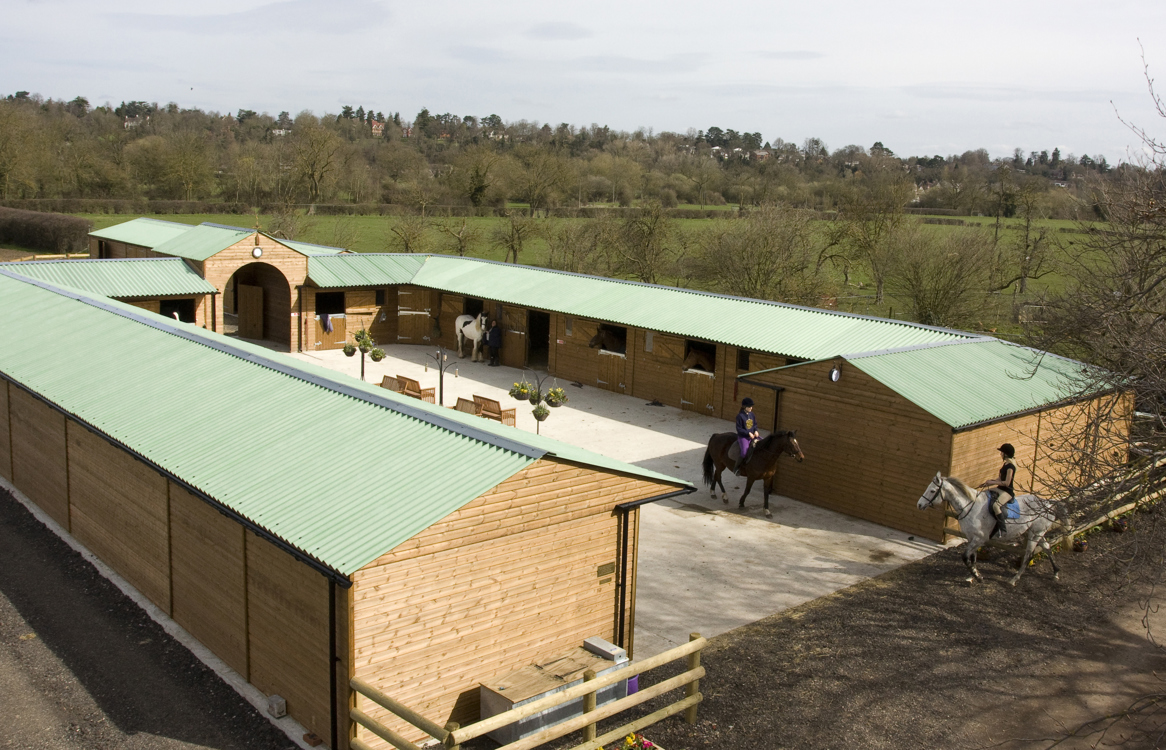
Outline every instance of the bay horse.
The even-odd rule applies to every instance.
[[[622,354],[626,354],[626,341],[620,339],[618,335],[607,329],[600,327],[594,337],[589,341],[588,346],[591,348],[598,348],[609,351]]]
[[[471,341],[472,362],[485,361],[485,357],[482,353],[482,343],[484,339],[487,323],[487,314],[483,312],[476,317],[471,315],[460,315],[455,322],[455,329],[458,348],[458,356],[464,359],[463,344],[465,340]]]
[[[943,476],[938,472],[916,504],[919,510],[943,505],[945,501],[956,515],[961,531],[967,540],[962,558],[971,575],[965,580],[970,583],[984,580],[976,566],[977,551],[988,539],[996,523],[991,513],[988,491],[978,492],[957,478]],[[1020,518],[1006,520],[1004,533],[996,538],[1004,542],[1018,542],[1023,535],[1026,541],[1025,550],[1018,570],[1010,581],[1012,587],[1018,583],[1038,545],[1045,551],[1052,566],[1054,579],[1059,579],[1059,569],[1045,535],[1060,522],[1063,512],[1059,505],[1031,494],[1016,495]]]
[[[796,431],[777,431],[755,443],[751,459],[740,468],[747,480],[746,488],[739,501],[739,508],[744,508],[745,497],[749,494],[755,481],[762,480],[765,516],[770,518],[769,499],[780,456],[784,454],[792,456],[799,462],[804,461],[804,455],[796,439]],[[734,461],[728,458],[729,449],[737,442],[737,435],[733,433],[718,433],[711,436],[703,461],[703,476],[706,486],[711,487],[711,497],[716,499],[716,487],[720,485],[722,502],[728,504],[728,497],[721,478],[723,471],[732,467]]]
[[[692,348],[682,364],[682,370],[699,369],[712,373],[715,369],[713,358],[706,353]]]

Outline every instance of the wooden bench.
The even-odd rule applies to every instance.
[[[482,416],[482,408],[479,404],[472,400],[461,397],[458,397],[456,405],[453,409],[476,416]]]
[[[385,375],[380,383],[380,387],[387,389],[396,393],[403,393],[403,387],[400,381],[396,378]]]
[[[398,375],[396,378],[401,384],[403,390],[399,391],[405,395],[433,404],[436,401],[435,396],[435,388],[422,388],[417,380]]]
[[[473,398],[474,402],[480,406],[480,416],[500,422],[505,425],[512,426],[516,426],[515,415],[517,410],[513,409],[502,409],[499,402],[496,400],[474,395]]]

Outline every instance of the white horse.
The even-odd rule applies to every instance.
[[[944,477],[938,472],[916,504],[921,511],[947,502],[954,512],[967,542],[962,558],[972,575],[967,578],[968,582],[983,579],[976,567],[977,551],[988,539],[995,525],[990,509],[988,492],[977,492],[955,477]],[[1020,566],[1010,583],[1014,586],[1018,583],[1038,543],[1047,554],[1053,569],[1054,579],[1059,578],[1059,568],[1052,554],[1049,543],[1045,538],[1046,533],[1058,523],[1059,507],[1032,494],[1016,496],[1019,507],[1019,518],[1006,520],[1004,532],[997,539],[1006,542],[1016,542],[1024,535],[1027,543]]]
[[[458,347],[458,356],[464,359],[463,346],[464,341],[468,339],[472,342],[471,353],[473,362],[484,361],[485,357],[482,352],[482,344],[487,328],[487,314],[483,311],[479,316],[461,315],[455,320],[455,328]]]

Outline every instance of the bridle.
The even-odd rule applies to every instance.
[[[935,478],[929,486],[928,491],[924,493],[923,497],[928,499],[927,507],[933,507],[939,499],[947,503],[944,493],[943,481]],[[975,506],[975,502],[969,502],[965,508],[955,517],[958,522],[967,517]],[[935,491],[935,495],[930,497],[929,496],[933,488]]]

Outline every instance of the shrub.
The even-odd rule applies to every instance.
[[[92,229],[92,221],[67,215],[7,208],[0,208],[0,243],[11,243],[51,253],[85,253],[88,247],[88,234]]]

